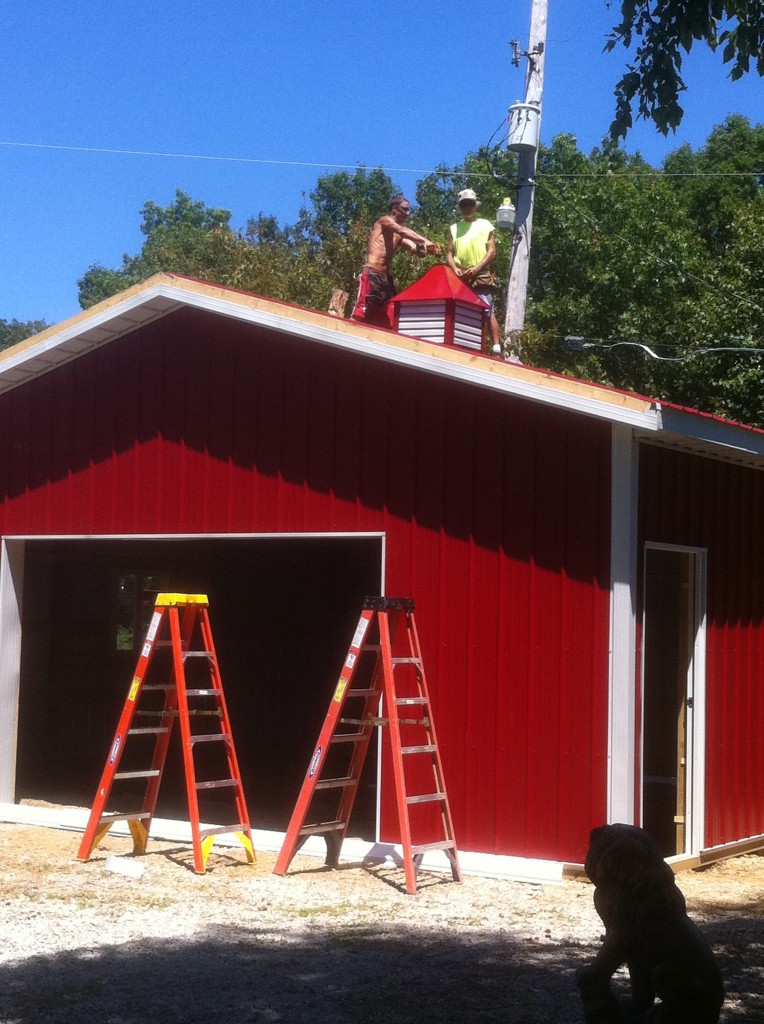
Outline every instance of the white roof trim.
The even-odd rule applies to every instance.
[[[586,396],[564,392],[525,381],[509,378],[475,366],[451,363],[439,357],[439,350],[435,349],[432,355],[396,347],[337,331],[331,327],[294,320],[288,316],[246,306],[215,296],[186,291],[165,285],[158,285],[159,294],[183,303],[291,335],[295,335],[325,344],[454,379],[576,412],[651,430],[658,429],[655,410],[644,412],[597,401]]]
[[[683,440],[696,443],[700,446],[711,446],[724,449],[739,456],[749,455],[758,458],[764,458],[764,433],[756,430],[714,417],[686,410],[657,405],[657,414],[660,431],[668,440],[672,439],[678,444]]]
[[[635,428],[642,440],[686,448],[702,454],[745,461],[760,468],[764,457],[764,434],[732,423],[625,395],[621,404],[616,393],[603,389],[601,400],[595,386],[520,367],[517,373],[508,372],[508,366],[461,349],[444,349],[403,335],[392,335],[295,307],[293,314],[285,304],[170,275],[159,275],[55,328],[44,331],[37,343],[33,338],[0,356],[0,394],[182,307],[192,307],[296,337],[532,401]]]

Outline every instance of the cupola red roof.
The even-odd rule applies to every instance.
[[[481,301],[468,286],[464,284],[456,274],[446,265],[438,265],[431,268],[424,275],[408,288],[394,296],[391,301],[395,303],[412,301],[421,302],[451,299],[480,308],[487,309],[487,305]]]

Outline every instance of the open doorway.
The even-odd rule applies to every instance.
[[[383,589],[383,539],[381,535],[298,535],[273,537],[29,538],[14,543],[23,545],[23,598],[19,611],[22,628],[14,798],[90,806],[136,664],[157,591],[206,593],[210,602],[210,616],[252,827],[284,831],[288,822],[365,596]],[[169,752],[157,808],[158,816],[185,819],[187,812],[180,747]],[[354,811],[353,831],[362,838],[375,839],[377,795],[376,758],[370,757]]]
[[[658,841],[665,856],[686,855],[699,852],[702,809],[703,746],[700,735],[704,700],[704,629],[705,553],[701,550],[648,544],[645,550],[644,577],[642,752],[642,826]]]

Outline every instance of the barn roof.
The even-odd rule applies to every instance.
[[[467,386],[479,387],[633,427],[642,440],[669,444],[689,451],[729,458],[764,469],[764,432],[626,392],[449,346],[437,345],[390,331],[178,275],[160,273],[0,353],[0,395],[180,308],[196,308],[291,336],[350,351],[365,357],[404,365],[422,372],[459,380]]]

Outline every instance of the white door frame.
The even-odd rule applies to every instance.
[[[648,551],[653,550],[670,551],[691,556],[694,560],[694,580],[692,642],[692,654],[687,680],[686,741],[685,850],[676,857],[697,856],[704,847],[706,734],[706,630],[707,550],[703,548],[646,541],[643,553],[643,580],[646,580]],[[644,699],[644,681],[645,607],[642,612],[641,692],[642,708],[640,736],[640,793],[643,789]]]

